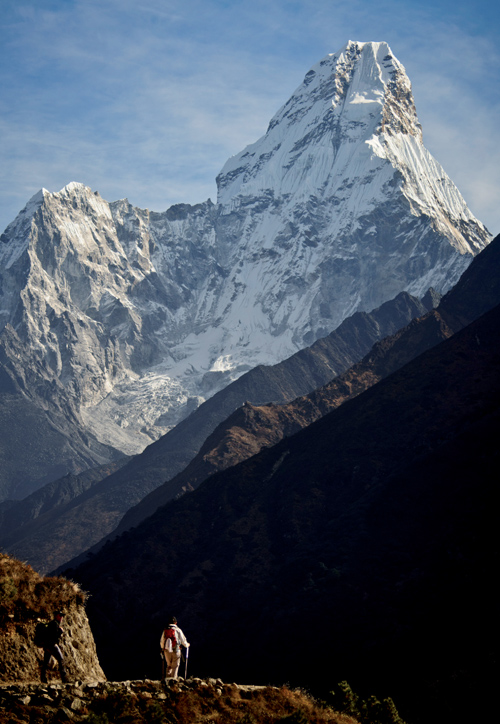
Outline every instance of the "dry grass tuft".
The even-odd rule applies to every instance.
[[[58,577],[42,577],[27,564],[10,557],[6,554],[0,552],[0,627],[4,627],[6,623],[13,619],[17,622],[28,621],[38,617],[51,617],[56,610],[60,609],[64,610],[68,605],[76,603],[81,605],[85,603],[86,595],[74,582]]]
[[[223,724],[355,724],[355,718],[337,712],[317,702],[301,690],[291,690],[286,687],[278,689],[269,687],[246,692],[234,686],[225,685],[221,691],[212,689],[187,692],[177,696],[172,712],[177,722],[196,724],[214,723]]]

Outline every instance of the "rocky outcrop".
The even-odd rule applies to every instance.
[[[98,660],[95,644],[85,610],[86,596],[77,585],[62,578],[40,577],[31,567],[0,553],[0,683],[27,683],[40,682],[44,651],[34,644],[35,630],[38,623],[51,621],[57,609],[64,614],[63,626],[64,632],[60,644],[68,680],[92,681],[96,682],[106,680]],[[60,681],[58,667],[47,672],[47,680]]]
[[[6,624],[0,636],[0,682],[33,682],[40,681],[40,669],[43,658],[43,650],[34,646],[33,639],[38,618],[29,622],[16,622],[14,618]],[[71,604],[64,609],[64,633],[60,646],[63,656],[69,680],[104,681],[106,677],[99,664],[94,640],[84,608],[75,604]],[[59,670],[55,667],[47,672],[48,680],[55,683],[60,681]],[[39,621],[46,621],[51,619],[44,618]]]

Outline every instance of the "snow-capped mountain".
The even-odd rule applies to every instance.
[[[53,407],[102,444],[133,454],[168,430],[206,398],[254,365],[276,363],[336,328],[344,318],[358,310],[370,310],[404,290],[422,296],[430,286],[445,293],[491,237],[470,212],[457,189],[423,145],[408,77],[386,43],[348,43],[342,50],[323,59],[307,73],[302,84],[270,122],[266,135],[227,162],[218,177],[218,199],[194,206],[177,205],[160,214],[135,208],[125,200],[109,203],[81,184],[71,183],[58,193],[38,192],[0,238],[0,312],[3,365],[22,393],[48,411]]]

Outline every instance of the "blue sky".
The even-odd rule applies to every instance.
[[[110,201],[126,197],[135,205],[160,211],[177,202],[197,203],[216,196],[215,178],[227,159],[263,135],[272,116],[301,82],[308,69],[327,54],[335,52],[349,40],[386,40],[409,74],[426,145],[459,187],[474,214],[495,234],[500,233],[500,52],[498,43],[500,3],[440,0],[413,2],[402,0],[233,0],[0,0],[0,232],[5,228],[32,195],[42,187],[55,192],[71,181],[82,181]]]

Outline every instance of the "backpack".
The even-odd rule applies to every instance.
[[[173,627],[169,627],[164,630],[164,648],[170,651],[175,651],[178,645],[177,642],[177,638],[175,629]],[[170,648],[168,644],[170,640]]]
[[[36,647],[43,648],[49,644],[49,638],[48,625],[47,623],[39,622],[36,626],[34,636],[34,643]]]

